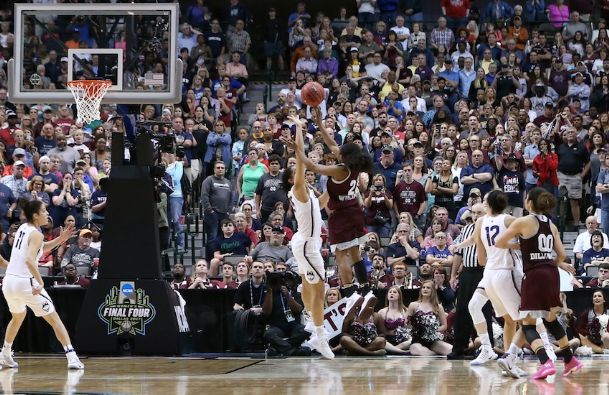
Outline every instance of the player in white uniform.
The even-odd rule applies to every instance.
[[[504,345],[511,345],[516,329],[516,321],[519,320],[520,288],[523,275],[521,262],[515,250],[518,246],[515,240],[511,249],[500,249],[495,246],[495,239],[516,219],[509,215],[501,214],[507,206],[507,197],[502,191],[492,191],[486,197],[487,215],[477,220],[473,236],[477,246],[477,253],[480,263],[485,266],[483,277],[468,306],[474,325],[482,343],[481,351],[477,358],[470,363],[474,366],[480,365],[497,358],[497,354],[493,351],[487,330],[487,324],[481,309],[490,300],[497,317],[504,317]]]
[[[53,302],[43,287],[43,281],[37,266],[39,259],[43,253],[68,240],[73,232],[73,228],[69,227],[57,238],[49,242],[44,243],[42,234],[39,229],[48,223],[48,214],[42,202],[34,200],[24,204],[23,210],[27,219],[26,223],[22,224],[16,232],[10,260],[2,286],[2,290],[11,313],[12,318],[6,329],[4,344],[0,354],[0,365],[11,368],[17,368],[18,364],[14,361],[11,346],[26,315],[26,306],[30,308],[36,316],[44,318],[52,327],[56,336],[63,346],[66,354],[69,369],[83,369],[84,365],[80,361],[73,348],[67,331],[55,310]]]
[[[302,132],[302,122],[296,117],[288,117],[296,126],[295,142],[287,142],[293,144],[296,154],[296,165],[294,169],[284,169],[283,184],[286,189],[292,184],[289,196],[298,226],[298,230],[291,239],[291,246],[293,254],[298,264],[298,269],[302,279],[302,297],[305,307],[309,311],[315,327],[309,342],[325,359],[333,359],[334,355],[329,345],[324,330],[324,321],[323,312],[324,308],[325,278],[324,262],[321,253],[321,227],[322,223],[320,202],[311,189],[307,187],[305,179],[305,166],[303,160],[304,154],[304,144]],[[324,203],[327,202],[327,195],[323,195]]]

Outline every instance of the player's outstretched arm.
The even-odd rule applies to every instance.
[[[296,164],[293,175],[293,184],[292,193],[297,200],[304,203],[308,202],[309,198],[306,185],[305,174],[306,166],[303,160],[304,154],[304,141],[302,131],[303,122],[296,116],[289,116],[288,118],[295,124],[296,128],[295,138],[294,142],[296,155]]]
[[[334,139],[329,133],[323,122],[321,110],[317,107],[311,109],[311,114],[315,123],[318,127],[320,131],[325,144],[330,149],[333,154],[337,156],[339,151],[339,147]]]

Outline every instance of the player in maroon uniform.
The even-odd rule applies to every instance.
[[[327,209],[329,213],[329,237],[332,250],[335,251],[340,276],[343,288],[343,296],[350,296],[357,288],[352,284],[353,278],[352,270],[354,271],[358,282],[363,290],[362,294],[367,294],[368,280],[365,264],[362,260],[359,247],[366,233],[365,228],[364,216],[358,194],[358,177],[361,172],[371,172],[373,164],[370,156],[366,153],[356,143],[348,143],[339,147],[322,122],[320,108],[313,108],[311,112],[327,146],[338,159],[339,164],[328,166],[316,164],[307,159],[306,165],[309,170],[328,176],[327,191],[329,198]]]
[[[582,365],[573,355],[565,331],[556,319],[556,310],[562,305],[560,299],[560,283],[558,267],[573,274],[575,270],[572,266],[563,262],[566,255],[558,230],[546,215],[551,213],[556,203],[555,196],[541,188],[534,188],[527,194],[526,207],[531,214],[517,219],[508,228],[496,241],[496,246],[500,248],[508,248],[512,246],[510,240],[518,236],[522,254],[524,275],[522,283],[520,313],[522,320],[522,331],[528,342],[537,355],[541,363],[539,370],[533,375],[533,379],[544,379],[548,376],[557,373],[554,365],[547,355],[542,341],[536,329],[536,318],[543,318],[544,325],[551,334],[558,340],[560,349],[558,354],[562,354],[565,364],[563,376],[567,376],[572,373],[581,369]],[[557,257],[552,257],[554,251]]]

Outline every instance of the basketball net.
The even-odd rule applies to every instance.
[[[112,84],[112,80],[74,80],[68,82],[67,85],[74,97],[77,107],[78,121],[87,124],[100,119],[100,113],[99,111],[101,102],[108,89]]]

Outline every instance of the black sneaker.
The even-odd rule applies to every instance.
[[[298,347],[300,348],[296,348],[290,355],[291,356],[311,356],[311,350],[307,348],[303,347]]]
[[[370,291],[371,289],[369,283],[365,283],[361,285],[360,285],[357,291],[360,295],[365,297]]]
[[[278,358],[283,357],[283,356],[279,351],[272,347],[268,347],[265,351],[266,357],[269,358],[274,358],[272,357]]]
[[[446,356],[448,360],[463,360],[465,359],[465,355],[463,352],[459,352],[453,351]]]
[[[357,291],[358,291],[358,287],[356,284],[352,284],[344,287],[341,287],[340,290],[341,295],[343,298],[347,298],[351,296]]]

